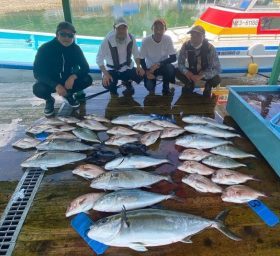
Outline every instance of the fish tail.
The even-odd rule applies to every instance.
[[[173,184],[174,183],[171,177],[172,176],[167,176],[165,180]]]
[[[181,198],[177,196],[176,195],[175,191],[172,191],[169,195],[167,199],[172,199],[176,201],[184,203],[182,202],[184,202],[183,198]]]
[[[229,238],[236,241],[240,241],[242,239],[236,235],[225,226],[224,221],[227,216],[229,211],[227,210],[223,210],[225,211],[220,212],[215,219],[215,223],[214,227]]]

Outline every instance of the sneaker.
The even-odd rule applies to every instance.
[[[72,107],[73,108],[77,108],[81,105],[80,104],[76,99],[74,99],[73,95],[68,95],[64,97]]]
[[[46,104],[45,106],[44,113],[46,117],[52,116],[54,113],[54,107],[55,99],[52,97],[49,98],[51,99],[46,100]]]
[[[134,91],[135,92],[133,87],[131,83],[132,82],[127,82],[123,84],[126,86],[126,89],[122,92],[124,96],[130,96],[134,95]]]

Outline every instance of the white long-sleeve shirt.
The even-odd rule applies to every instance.
[[[124,43],[120,44],[116,42],[116,33],[115,31],[111,31],[104,39],[102,43],[99,48],[96,58],[96,62],[98,66],[102,66],[103,65],[105,66],[107,70],[112,70],[114,69],[107,66],[106,65],[106,64],[114,66],[113,65],[113,61],[109,45],[109,41],[112,47],[117,47],[119,58],[119,63],[121,64],[127,61],[127,46],[128,44],[131,40],[130,36],[127,33],[127,37]],[[138,58],[139,58],[139,51],[134,37],[132,37],[133,42],[132,53],[134,60]],[[129,69],[133,68],[134,64],[133,60],[130,65],[131,66],[124,66],[118,71],[122,72],[128,69]]]

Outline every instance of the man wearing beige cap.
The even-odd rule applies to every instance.
[[[212,88],[217,86],[221,80],[219,75],[221,70],[219,61],[217,53],[213,45],[208,42],[205,38],[205,31],[202,26],[196,25],[187,33],[191,34],[191,38],[183,44],[180,50],[178,60],[178,69],[176,73],[177,78],[184,83],[183,92],[193,92],[195,84],[200,81],[205,81],[205,87],[203,93],[204,97],[210,97]]]
[[[143,79],[144,71],[141,67],[140,64],[138,47],[137,47],[135,39],[132,35],[128,33],[128,27],[127,23],[125,19],[120,17],[115,20],[113,27],[115,29],[109,33],[105,38],[100,46],[96,59],[96,63],[100,68],[103,74],[103,78],[102,82],[104,87],[109,89],[111,94],[117,96],[117,84],[120,79],[125,82],[126,90],[122,93],[125,95],[134,95],[134,90],[130,82],[131,80],[138,83]],[[133,54],[133,56],[137,66],[135,69],[134,64],[131,58]]]

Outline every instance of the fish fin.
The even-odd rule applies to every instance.
[[[175,191],[172,191],[167,197],[167,199],[171,199],[175,200],[179,202],[182,202],[183,204],[184,200],[183,199],[177,196],[176,195]]]
[[[179,242],[188,243],[193,243],[191,239],[191,236],[188,236],[186,237],[182,240]]]
[[[224,221],[227,216],[229,212],[228,210],[223,210],[225,211],[220,212],[215,219],[215,223],[214,227],[229,238],[236,241],[240,241],[242,239],[236,235],[225,226]]]
[[[128,247],[136,251],[143,252],[148,251],[148,250],[143,244],[139,243],[132,243],[127,246]]]
[[[126,209],[124,205],[123,205],[121,213],[121,230],[122,228],[122,227],[129,228],[130,224],[127,218],[126,213]]]

